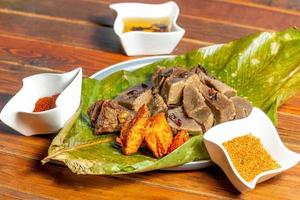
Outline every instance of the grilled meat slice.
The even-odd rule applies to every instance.
[[[213,88],[211,88],[203,84],[197,85],[199,90],[205,99],[207,104],[210,108],[213,113],[217,124],[232,120],[235,116],[236,115],[235,108],[233,102],[229,99],[223,94],[217,91]]]
[[[189,118],[185,115],[183,110],[182,107],[176,107],[178,108],[169,109],[168,111],[168,115],[167,120],[171,127],[177,130],[184,130],[194,132],[198,132],[202,131],[202,129],[200,125],[194,120],[190,118]]]
[[[242,97],[237,96],[230,98],[230,99],[233,103],[235,107],[236,112],[235,119],[241,119],[247,117],[251,112],[253,107],[252,107],[251,103],[244,98]]]
[[[185,112],[187,115],[189,117],[193,119],[199,123],[202,124],[206,122],[210,115],[212,115],[210,108],[206,105],[205,100],[201,93],[197,90],[197,88],[192,85],[186,85],[183,92],[183,105]]]
[[[210,128],[214,125],[215,122],[214,115],[211,113],[208,117],[206,121],[202,124],[201,125],[203,133],[204,133]]]
[[[111,100],[103,100],[100,111],[95,124],[95,128],[94,130],[96,134],[109,133],[119,131],[124,123],[125,123],[127,119],[131,118],[132,113],[125,108],[121,106],[117,103]]]
[[[183,90],[186,85],[192,84],[196,84],[199,80],[198,76],[195,74],[188,71],[183,70],[179,72],[179,70],[175,71],[174,71],[172,75],[166,79],[162,87],[161,91],[161,95],[164,99],[167,105],[177,105],[181,102],[182,98]]]
[[[115,99],[119,104],[127,108],[136,112],[137,112],[142,105],[147,105],[150,101],[152,97],[151,92],[151,86],[146,84],[141,84],[136,86],[135,86],[119,94]]]
[[[155,90],[157,91],[155,92],[159,92],[163,84],[167,77],[168,78],[172,74],[174,69],[173,68],[169,68],[159,67],[158,68],[154,74],[153,73],[152,78],[151,80]]]
[[[166,113],[168,108],[163,99],[158,93],[156,93],[152,95],[152,98],[148,106],[149,106],[149,110],[151,111],[151,115],[154,115],[160,112],[162,112]]]
[[[198,65],[198,66],[192,69],[191,71],[197,74],[202,82],[210,87],[212,87],[216,90],[223,94],[227,97],[230,98],[237,95],[237,93],[235,89],[220,81],[208,75],[208,74],[205,68],[200,65]]]
[[[207,85],[214,88],[215,89],[223,94],[228,98],[230,98],[234,96],[236,96],[237,93],[236,90],[224,83],[216,79],[208,78],[205,79]]]
[[[98,100],[88,109],[87,113],[88,111],[88,115],[90,118],[92,127],[95,127],[95,125],[97,121],[98,117],[100,113],[103,102],[103,100]]]

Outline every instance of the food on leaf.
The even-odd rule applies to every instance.
[[[170,146],[172,142],[173,136],[172,130],[167,121],[164,113],[158,113],[150,118],[147,123],[145,137],[145,142],[156,158],[159,158],[167,154]]]
[[[168,153],[170,153],[175,150],[182,145],[189,139],[189,135],[187,131],[183,130],[182,130],[178,131],[178,132],[173,139],[172,143],[168,150]]]
[[[117,132],[122,131],[116,141],[122,146],[122,153],[126,155],[131,155],[137,152],[143,143],[151,150],[157,159],[167,154],[168,149],[172,142],[172,128],[180,133],[175,141],[172,151],[181,143],[176,140],[182,140],[183,131],[196,132],[205,132],[214,125],[235,119],[243,118],[248,116],[252,109],[252,104],[242,97],[236,96],[236,90],[209,75],[204,67],[198,65],[190,70],[180,67],[166,68],[160,67],[154,72],[151,78],[151,83],[147,82],[130,87],[116,96],[113,100],[103,100],[97,101],[89,108],[88,113],[96,134]]]
[[[87,109],[94,99],[113,99],[123,91],[124,87],[137,85],[159,76],[160,84],[156,84],[152,80],[154,90],[160,95],[162,85],[174,68],[180,66],[186,70],[190,69],[194,66],[202,65],[206,69],[208,74],[236,90],[238,95],[244,98],[252,104],[267,113],[271,120],[276,123],[277,108],[300,89],[300,73],[298,69],[300,60],[300,31],[294,27],[280,32],[261,32],[232,42],[201,48],[183,55],[161,60],[133,71],[118,71],[101,80],[84,78],[82,84],[82,93],[81,106],[79,110],[54,139],[48,151],[48,157],[43,160],[43,164],[50,160],[62,162],[75,173],[82,174],[104,174],[109,175],[135,173],[160,169],[181,165],[190,161],[210,159],[206,151],[200,151],[198,147],[203,145],[203,135],[191,136],[188,141],[174,152],[168,154],[168,159],[156,159],[138,152],[130,156],[120,155],[119,150],[113,146],[115,142],[115,134],[93,134],[93,129],[86,117]],[[228,98],[228,93],[223,93],[216,87],[209,86],[225,96],[234,103],[232,97]],[[169,105],[168,110],[173,109],[181,105]],[[96,152],[101,152],[101,155],[95,156]],[[183,115],[187,117],[185,112],[183,107]]]
[[[120,133],[120,137],[116,139],[118,140],[117,141],[122,147],[122,152],[126,155],[131,155],[137,152],[141,145],[142,145],[145,135],[145,129],[147,122],[149,114],[148,109],[146,105],[143,105],[138,111],[132,120],[127,121],[123,126]]]

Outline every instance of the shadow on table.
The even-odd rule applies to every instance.
[[[100,16],[93,16],[88,20],[95,24],[99,26],[96,28],[94,33],[91,38],[92,42],[94,42],[94,44],[98,46],[102,49],[109,52],[118,53],[124,54],[124,51],[121,45],[118,37],[114,32],[113,27],[113,23],[114,19],[110,16],[104,16],[98,15]]]
[[[107,176],[85,175],[77,175],[71,172],[69,169],[62,165],[50,163],[43,165],[39,162],[35,162],[34,171],[31,173],[38,174],[43,177],[43,179],[51,180],[54,184],[55,187],[60,188],[69,189],[77,191],[87,189],[96,189],[102,191],[104,190],[107,191],[111,190],[113,188],[123,186],[127,186],[131,184],[137,184],[137,181],[133,180],[125,180],[119,176]]]
[[[214,185],[214,187],[208,188],[210,189],[212,193],[216,193],[220,194],[219,190],[222,190],[222,193],[228,197],[232,198],[237,197],[239,197],[241,194],[232,184],[221,169],[217,166],[215,165],[213,166],[208,168],[190,171],[183,171],[185,172],[180,171],[176,172],[172,171],[168,172],[169,171],[161,171],[167,176],[171,176],[175,174],[173,173],[183,173],[185,178],[192,180],[196,186],[197,181],[198,182],[202,182],[198,184],[200,186],[204,184]],[[198,176],[193,176],[193,173],[198,173],[198,172],[202,174]],[[199,191],[201,191],[201,189],[199,186]],[[206,186],[205,190],[207,190],[208,189]]]
[[[64,166],[56,164],[50,163],[42,166],[41,164],[37,163],[36,167],[35,165],[36,172],[33,173],[39,173],[43,176],[54,181],[57,187],[63,187],[66,189],[78,190],[86,188],[95,188],[101,190],[109,190],[115,187],[126,186],[132,184],[136,184],[150,182],[156,182],[156,185],[160,185],[163,187],[177,188],[198,190],[201,195],[201,187],[195,189],[194,185],[199,186],[204,185],[207,180],[200,179],[200,176],[195,176],[194,173],[200,173],[199,171],[177,172],[158,171],[148,172],[137,174],[126,175],[108,176],[79,175],[74,174]],[[212,193],[216,192],[220,195],[223,195],[230,198],[240,197],[241,193],[237,190],[233,186],[219,167],[215,166],[210,168],[201,170],[201,173],[206,175],[210,177],[209,183],[210,185],[214,184],[215,186],[210,189]],[[191,181],[184,181],[180,184],[178,180],[183,178]],[[172,183],[169,178],[175,175],[176,177]],[[182,173],[183,176],[180,177],[176,176],[177,173]],[[202,182],[197,185],[197,181]],[[209,190],[206,186],[204,190]],[[184,184],[188,184],[191,183],[190,185],[181,185]]]
[[[20,135],[18,132],[6,125],[0,120],[0,132],[2,133],[6,133]]]

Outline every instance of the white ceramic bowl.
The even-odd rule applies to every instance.
[[[0,114],[0,118],[4,123],[20,133],[27,136],[56,132],[63,127],[67,120],[75,113],[79,106],[81,94],[82,72],[82,68],[78,68],[72,71],[63,74],[45,73],[31,76],[23,79],[23,86],[19,92],[5,105]],[[53,95],[60,93],[56,101],[56,108],[42,112],[32,112],[34,109],[35,103],[39,98]]]
[[[183,36],[185,32],[183,29],[176,24],[177,19],[179,14],[179,10],[178,6],[175,2],[171,1],[163,4],[155,4],[133,3],[119,3],[110,5],[110,8],[117,12],[117,16],[114,25],[114,29],[115,33],[119,36],[121,43],[125,51],[128,56],[141,55],[147,55],[168,54],[172,52]],[[124,18],[161,18],[164,17],[169,17],[171,20],[171,32],[152,32],[134,31],[123,33],[124,26],[123,21]]]
[[[293,152],[286,148],[280,139],[277,131],[273,124],[266,114],[258,108],[254,108],[249,116],[243,119],[223,123],[211,128],[205,133],[204,138],[205,145],[213,162],[220,166],[232,183],[241,193],[255,188],[256,184],[264,181],[288,169],[297,164],[300,160],[299,154]],[[245,181],[240,175],[234,166],[226,150],[222,144],[227,141],[239,136],[245,135],[250,133],[259,139],[269,154],[279,163],[281,167],[277,169],[264,172],[259,174],[250,182]]]

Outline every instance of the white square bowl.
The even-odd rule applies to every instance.
[[[220,166],[232,183],[241,193],[255,188],[256,184],[264,181],[292,167],[298,163],[300,159],[299,154],[293,152],[286,148],[280,139],[277,131],[272,122],[264,112],[257,108],[253,108],[251,114],[246,118],[223,123],[216,126],[210,129],[205,133],[204,138],[205,145],[213,162]],[[233,164],[226,150],[223,145],[223,143],[237,137],[245,135],[250,133],[260,139],[261,143],[270,155],[279,163],[280,167],[274,170],[266,171],[257,175],[252,181],[248,182],[242,178]]]
[[[177,45],[183,36],[185,32],[182,28],[177,25],[176,23],[179,13],[179,7],[175,2],[171,1],[166,3],[160,4],[129,3],[119,3],[110,5],[110,8],[117,12],[117,16],[114,25],[114,31],[118,36],[125,51],[128,56],[147,55],[170,54]],[[132,31],[124,33],[124,27],[123,18],[162,18],[167,17],[171,19],[171,32],[154,32]]]

